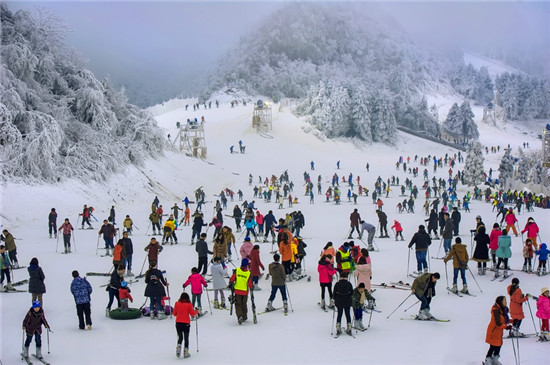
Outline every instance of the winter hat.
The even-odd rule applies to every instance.
[[[249,264],[249,260],[247,258],[243,258],[241,263],[241,267],[247,267]]]
[[[127,287],[127,282],[126,281],[122,281],[121,283],[121,287],[123,288]]]
[[[481,221],[482,218],[479,214],[478,216],[477,214],[476,219],[480,219]]]
[[[549,288],[547,287],[543,287],[541,290],[541,294],[543,294],[548,291],[549,291]],[[34,307],[34,304],[33,305]]]
[[[246,236],[244,240],[246,242],[250,242],[251,240],[252,239],[248,236]]]
[[[32,308],[36,308],[36,307],[40,308],[41,306],[41,305],[40,301],[36,300],[37,301],[33,301],[32,306]]]

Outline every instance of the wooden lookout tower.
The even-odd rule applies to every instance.
[[[179,132],[173,142],[174,147],[176,147],[187,155],[197,158],[205,159],[207,154],[207,148],[205,142],[205,138],[204,125],[200,123],[188,119],[186,124],[181,125],[178,121],[178,128]]]
[[[272,130],[272,111],[271,104],[267,102],[264,103],[262,100],[258,100],[255,105],[254,108],[252,121],[252,125],[256,128],[258,132],[266,132]]]

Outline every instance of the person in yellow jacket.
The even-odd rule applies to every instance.
[[[251,274],[248,268],[249,262],[248,258],[243,258],[240,267],[235,270],[231,278],[230,277],[230,282],[233,286],[234,291],[235,309],[236,316],[237,316],[239,325],[248,319],[247,315],[248,311],[247,308],[247,304],[248,294],[250,290],[253,290],[253,286],[251,278]]]
[[[291,255],[290,272],[290,276],[289,280],[296,279],[297,275],[295,274],[296,258],[298,251],[297,246],[298,248],[298,240],[295,236],[292,240],[290,247]]]
[[[130,235],[132,234],[133,222],[129,215],[126,215],[126,216],[123,222],[123,226],[125,231]]]
[[[162,245],[165,245],[170,239],[170,244],[173,245],[175,240],[176,245],[177,243],[177,238],[175,234],[176,225],[176,221],[171,213],[169,219],[167,219],[163,227],[163,231],[164,233],[162,243]]]

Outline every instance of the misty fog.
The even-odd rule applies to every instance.
[[[141,106],[148,106],[174,97],[195,95],[207,75],[216,66],[216,61],[228,51],[243,34],[250,32],[267,16],[286,2],[190,2],[186,1],[162,2],[91,2],[73,1],[63,2],[23,1],[25,2],[6,2],[11,10],[32,9],[38,6],[49,9],[64,19],[71,30],[67,36],[67,42],[81,53],[90,68],[99,78],[109,77],[118,88],[124,86],[131,102]],[[550,4],[543,2],[465,2],[461,3],[437,2],[396,2],[384,3],[358,2],[345,5],[368,14],[370,9],[378,9],[389,15],[420,46],[429,49],[459,47],[466,51],[475,51],[491,57],[503,59],[513,66],[535,75],[548,77],[550,73]],[[333,6],[336,4],[322,2],[323,6]]]

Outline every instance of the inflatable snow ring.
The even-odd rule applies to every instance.
[[[109,314],[110,319],[122,320],[135,319],[140,317],[141,313],[140,309],[136,308],[128,308],[128,311],[124,312],[117,308],[118,309],[111,310]]]

